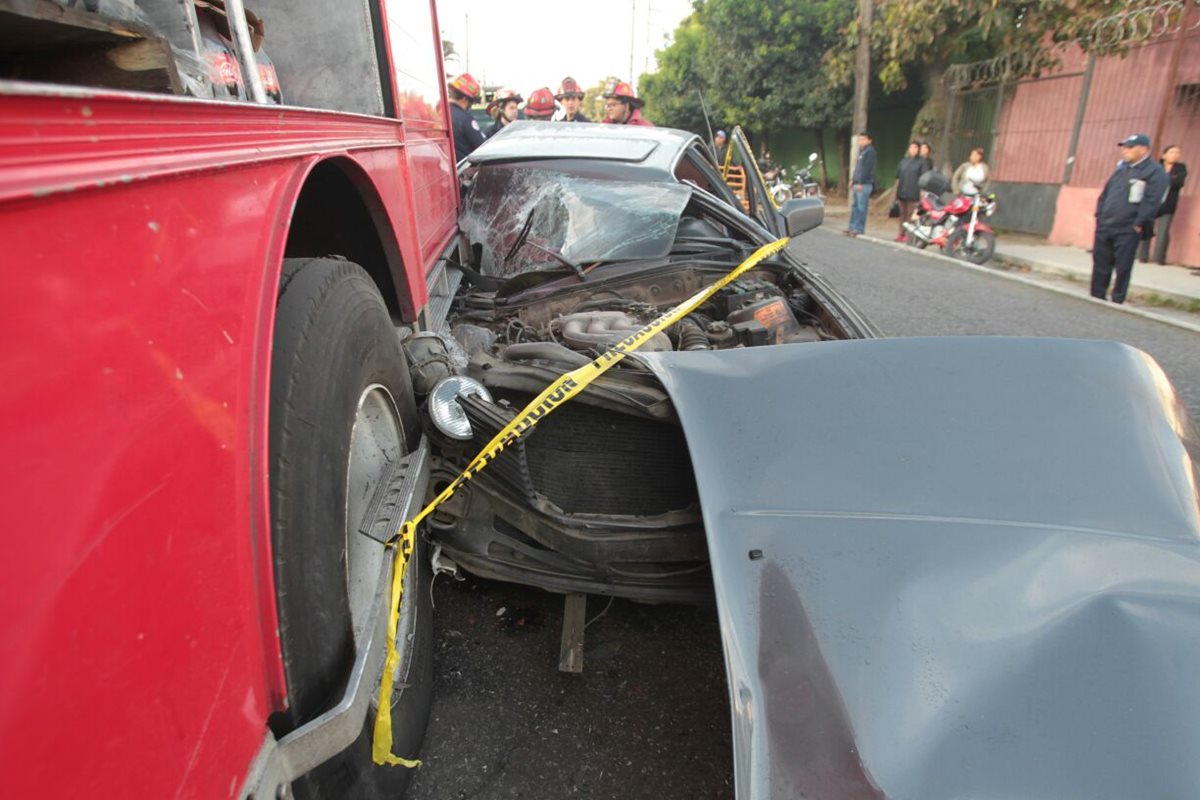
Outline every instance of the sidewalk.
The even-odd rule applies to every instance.
[[[1025,234],[998,232],[996,251],[993,260],[986,265],[994,268],[1008,266],[1067,280],[1078,285],[1085,295],[1090,284],[1092,261],[1091,253],[1081,248],[1051,245],[1039,237]],[[1130,301],[1147,306],[1169,305],[1192,313],[1200,312],[1200,269],[1183,266],[1165,266],[1135,262],[1129,293]],[[891,241],[897,222],[886,217],[886,210],[873,208],[867,227],[867,239]],[[842,204],[827,207],[824,227],[835,230],[845,229],[849,214],[842,200]],[[914,252],[941,254],[941,250],[936,249]]]
[[[1092,257],[1090,253],[1080,248],[1037,243],[1032,237],[1019,237],[1028,241],[1006,241],[1004,233],[997,235],[995,260],[1035,271],[1059,275],[1086,284],[1091,283]],[[1200,270],[1179,266],[1165,266],[1135,262],[1130,285],[1130,297],[1152,306],[1156,300],[1168,300],[1191,310],[1200,310]]]

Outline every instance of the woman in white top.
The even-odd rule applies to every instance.
[[[990,183],[990,170],[984,159],[984,150],[981,146],[972,149],[968,161],[960,165],[952,175],[951,188],[955,193],[966,194],[981,194],[986,192]]]

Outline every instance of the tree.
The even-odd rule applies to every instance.
[[[853,5],[842,0],[707,0],[696,7],[702,24],[709,33],[703,52],[704,66],[716,103],[728,118],[759,132],[762,146],[767,146],[771,131],[786,127],[841,127],[849,123],[849,90],[830,81],[822,67],[822,55],[838,38],[838,31],[846,26],[853,15]]]
[[[1058,63],[1058,46],[1073,41],[1086,45],[1087,34],[1096,21],[1130,5],[1126,0],[921,0],[891,0],[879,3],[872,31],[873,61],[879,65],[876,75],[885,91],[892,92],[906,87],[912,75],[918,75],[925,92],[924,102],[912,129],[913,138],[927,138],[941,131],[946,113],[943,77],[950,64],[989,58],[1004,53],[1021,53],[1023,58],[1013,60],[1016,71],[1012,77],[1037,73]],[[858,29],[853,21],[843,29],[844,40],[826,51],[826,63],[835,82],[848,84],[853,76],[851,43],[857,41]]]
[[[765,147],[772,132],[788,127],[841,128],[849,123],[849,89],[828,79],[821,55],[838,40],[854,11],[844,0],[696,0],[694,13],[680,23],[669,46],[657,52],[658,71],[640,78],[647,116],[657,123],[708,134],[697,92],[703,92],[710,109],[713,127],[737,123],[755,132],[761,146]]]
[[[656,52],[658,68],[654,73],[643,74],[639,80],[641,96],[645,101],[644,115],[656,124],[706,133],[706,124],[697,93],[708,90],[708,82],[703,69],[702,56],[706,34],[697,14],[693,13],[682,21],[675,31],[670,46]]]

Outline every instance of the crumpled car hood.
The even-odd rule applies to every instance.
[[[1198,439],[1166,377],[1148,355],[1116,343],[972,337],[800,344],[722,352],[653,354],[645,357],[671,395],[684,427],[700,491],[725,646],[733,713],[738,798],[1023,798],[1180,798],[1200,795],[1200,508],[1196,479]]]

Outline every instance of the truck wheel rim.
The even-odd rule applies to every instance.
[[[390,392],[382,385],[374,384],[365,389],[359,398],[352,430],[346,474],[346,580],[355,644],[359,644],[375,593],[383,560],[393,556],[383,545],[358,531],[387,465],[404,457],[407,452],[398,412]],[[417,609],[415,580],[417,559],[413,558],[409,562],[396,637],[396,646],[400,656],[397,680],[398,691],[403,688],[404,681],[400,679],[411,660],[408,656],[416,626]]]

